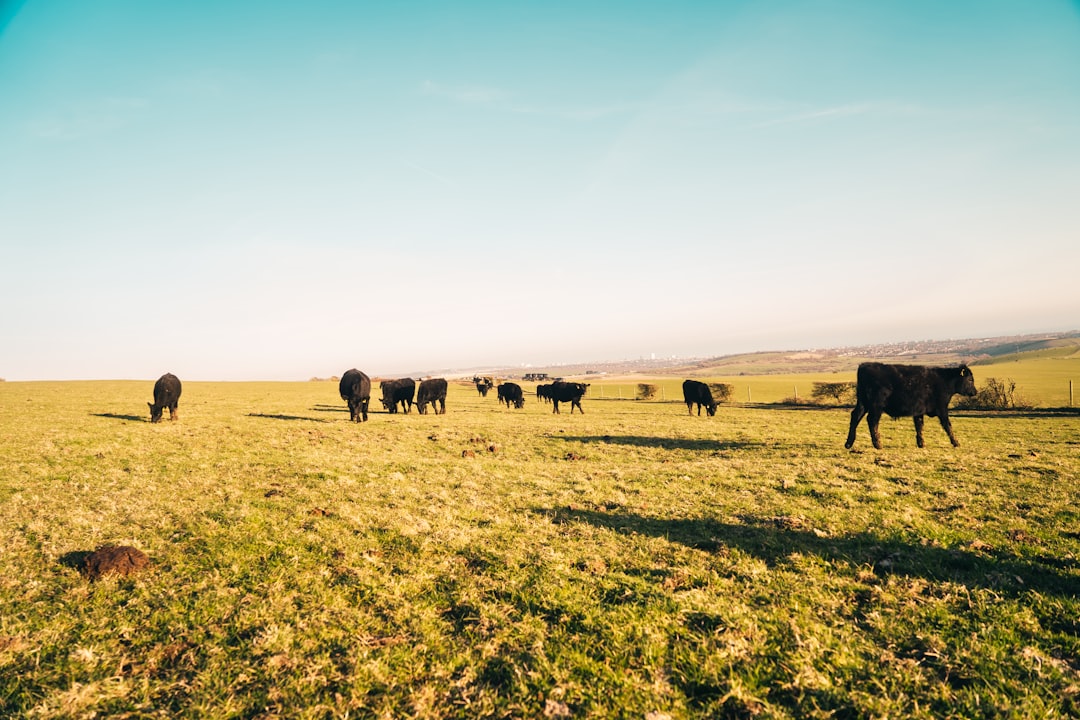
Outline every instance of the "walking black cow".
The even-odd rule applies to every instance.
[[[857,402],[851,413],[850,428],[844,447],[850,449],[855,441],[857,426],[865,415],[874,447],[882,449],[878,427],[881,416],[885,413],[894,418],[913,417],[917,446],[924,447],[923,428],[924,416],[937,417],[954,447],[958,446],[948,415],[948,408],[954,394],[973,396],[977,393],[972,372],[965,364],[955,368],[897,365],[869,362],[860,364],[857,371]]]
[[[580,403],[581,399],[585,393],[589,384],[573,382],[557,381],[550,385],[546,392],[547,397],[549,397],[553,405],[553,413],[560,413],[559,408],[559,402],[567,402],[571,403],[571,415],[575,407],[583,414],[583,410]]]
[[[354,368],[347,371],[343,374],[339,384],[339,395],[347,402],[350,412],[350,420],[354,422],[367,421],[371,387],[370,378],[364,373]]]
[[[380,383],[382,394],[381,402],[389,413],[393,414],[397,412],[397,405],[401,403],[402,411],[407,414],[411,410],[415,393],[415,381],[409,377],[393,380],[385,380]]]
[[[693,415],[693,405],[697,403],[698,416],[700,416],[702,407],[704,406],[709,417],[714,416],[717,408],[717,404],[714,400],[710,389],[708,385],[702,382],[690,379],[686,379],[682,386],[683,390],[684,400],[688,408],[688,413]]]
[[[445,403],[447,391],[447,380],[440,378],[424,379],[420,384],[416,396],[416,403],[419,414],[426,414],[427,406],[430,403],[436,414],[445,414]],[[438,401],[439,407],[435,406]]]
[[[518,384],[511,382],[504,382],[497,387],[498,401],[505,403],[508,409],[512,406],[518,409],[523,408],[524,402],[524,398],[522,389]]]
[[[161,422],[164,408],[169,408],[170,420],[176,420],[178,416],[177,409],[182,388],[180,380],[174,375],[167,372],[156,381],[153,390],[154,403],[148,403],[150,409],[151,423]]]

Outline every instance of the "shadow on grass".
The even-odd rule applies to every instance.
[[[1080,575],[1060,566],[1059,561],[1031,560],[995,550],[977,551],[972,549],[935,547],[884,538],[868,533],[823,537],[807,528],[796,518],[745,516],[742,523],[728,523],[705,519],[665,519],[630,513],[568,508],[536,508],[535,512],[545,515],[558,523],[580,522],[628,535],[639,534],[662,538],[710,553],[735,549],[762,560],[771,567],[785,565],[792,554],[813,555],[827,561],[842,561],[856,566],[871,566],[877,574],[919,577],[933,581],[952,581],[974,588],[985,588],[1016,597],[1028,590],[1070,598],[1080,594]]]
[[[347,405],[336,405],[316,404],[310,409],[317,412],[324,412],[347,413],[349,412]]]
[[[764,443],[756,442],[724,441],[708,439],[694,439],[648,436],[615,436],[609,435],[577,436],[550,435],[554,439],[576,442],[587,444],[593,443],[664,449],[669,450],[708,450],[713,451],[741,449],[751,447],[762,447]]]
[[[58,562],[64,566],[82,572],[85,570],[87,558],[92,554],[92,551],[73,551],[66,553],[59,557]]]
[[[110,413],[92,413],[91,416],[135,422],[150,422],[147,418],[141,416]]]
[[[320,418],[279,414],[248,413],[248,417],[252,417],[270,419],[290,421],[305,421],[323,423],[329,422],[330,421]]]

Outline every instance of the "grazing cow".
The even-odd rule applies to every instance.
[[[386,380],[381,382],[380,387],[382,394],[381,402],[388,412],[394,415],[397,411],[397,405],[401,403],[402,411],[407,414],[411,410],[415,393],[415,382],[410,378],[400,378],[402,379]]]
[[[881,416],[885,413],[894,418],[913,417],[917,446],[924,447],[923,430],[924,415],[938,418],[954,447],[958,446],[948,415],[948,407],[953,395],[975,396],[976,392],[973,375],[965,364],[955,368],[884,364],[875,362],[867,362],[859,365],[857,372],[856,404],[851,413],[849,433],[844,447],[849,449],[854,445],[858,423],[865,415],[874,447],[881,450],[881,444],[878,427]]]
[[[551,399],[553,406],[553,413],[560,413],[559,406],[560,402],[571,402],[571,413],[572,415],[575,407],[583,414],[583,410],[580,403],[582,397],[585,393],[589,384],[572,382],[557,381],[552,383],[547,391],[547,395]]]
[[[511,403],[515,408],[519,409],[523,408],[524,400],[522,389],[518,384],[511,382],[504,382],[498,386],[497,390],[498,396],[498,400],[506,404],[507,408],[511,408]]]
[[[714,416],[717,408],[717,404],[714,400],[710,389],[708,385],[702,382],[690,379],[686,379],[682,386],[683,390],[684,400],[688,408],[688,413],[693,415],[693,404],[697,405],[698,416],[700,416],[702,407],[704,406],[709,417]]]
[[[370,378],[364,373],[356,369],[350,369],[342,375],[339,385],[339,395],[347,402],[350,413],[350,420],[354,422],[367,421],[371,387]]]
[[[176,376],[167,372],[156,381],[153,390],[154,402],[149,404],[152,424],[161,421],[164,409],[168,407],[170,414],[170,420],[176,420],[178,416],[177,409],[178,403],[181,393],[181,382]]]
[[[489,376],[474,376],[473,380],[480,396],[485,397],[490,389],[494,386],[494,379]]]
[[[536,386],[536,395],[538,399],[550,403],[551,401],[550,392],[551,384],[541,384]]]
[[[436,414],[445,414],[445,403],[447,391],[447,380],[440,378],[424,379],[420,384],[417,391],[416,400],[417,409],[420,414],[426,414],[427,404],[431,404],[432,408]],[[439,407],[435,406],[438,400]]]

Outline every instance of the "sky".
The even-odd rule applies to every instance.
[[[428,2],[53,0],[0,0],[0,376],[8,380],[107,378],[152,379],[167,371],[192,380],[296,380],[340,374],[351,366],[377,374],[847,346],[892,341],[978,337],[1080,329],[1080,3],[1061,0],[889,0]]]

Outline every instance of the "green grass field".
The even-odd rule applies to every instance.
[[[916,449],[910,420],[882,422],[884,450],[873,451],[863,425],[853,452],[844,451],[848,410],[721,406],[715,418],[690,417],[681,403],[620,401],[596,382],[584,400],[586,415],[554,415],[528,395],[525,410],[513,411],[452,382],[446,416],[373,412],[367,424],[351,424],[335,383],[185,383],[178,422],[148,423],[151,382],[6,383],[0,389],[0,717],[284,717],[329,718],[621,717],[654,719],[694,717],[1075,717],[1080,711],[1080,416],[1033,414],[956,414],[953,423],[962,447],[954,449],[934,420],[927,421],[925,450]],[[151,556],[151,568],[140,575],[89,582],[72,567],[72,558],[106,543],[134,545]],[[780,377],[775,400],[791,395]],[[975,376],[1009,377],[995,367]]]

